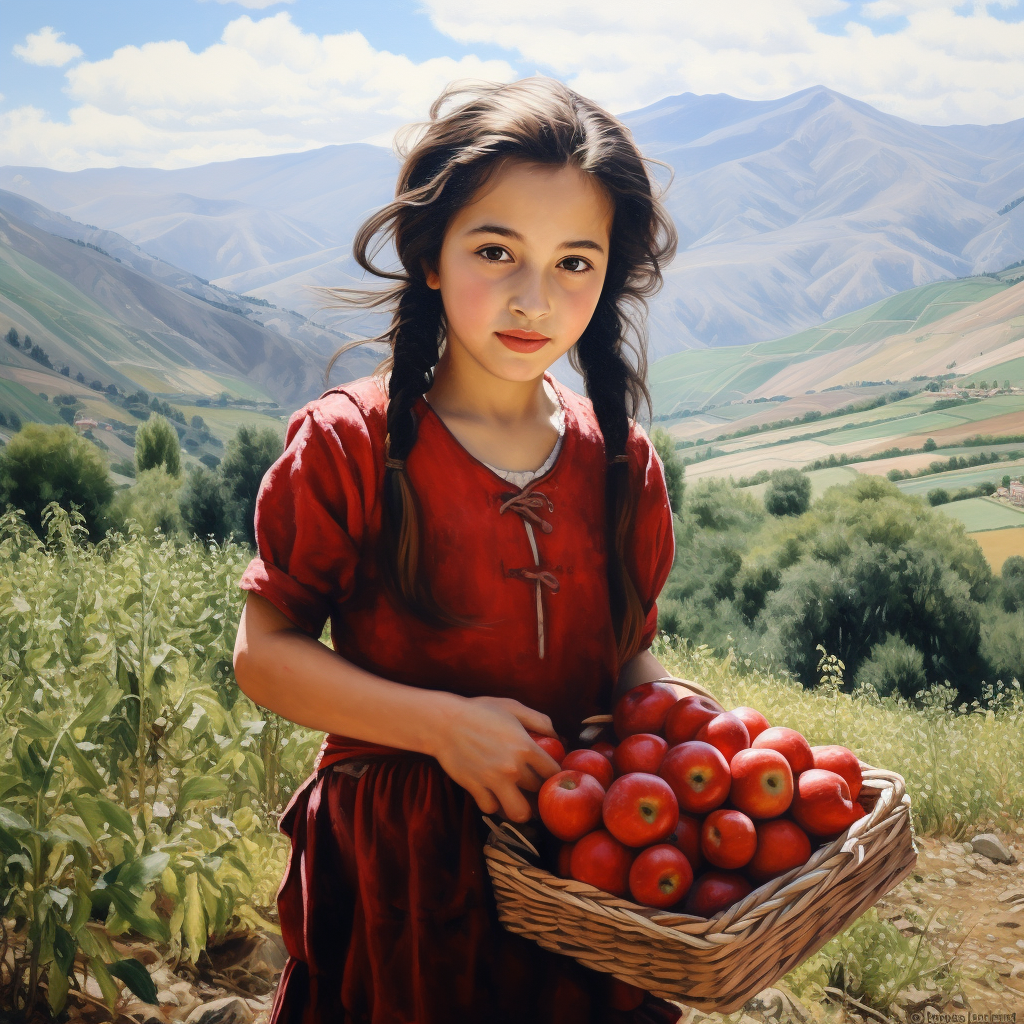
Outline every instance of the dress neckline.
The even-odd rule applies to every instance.
[[[422,394],[415,403],[422,419],[425,411],[441,428],[454,445],[473,463],[494,480],[498,481],[506,488],[524,489],[501,476],[489,465],[476,457],[460,442],[444,421]],[[570,441],[570,417],[571,413],[568,404],[565,400],[559,383],[549,372],[545,371],[543,377],[550,385],[560,406],[564,426],[564,430],[560,437],[561,442],[558,452],[551,466],[540,476],[536,477],[525,486],[533,487],[538,481],[547,479],[556,471],[565,460],[565,450]]]

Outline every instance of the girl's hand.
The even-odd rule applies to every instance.
[[[558,763],[531,739],[526,730],[552,736],[556,734],[549,717],[513,699],[482,696],[471,698],[461,698],[432,752],[448,775],[472,795],[481,811],[486,814],[501,814],[511,821],[526,822],[531,818],[531,808],[522,790],[536,792],[546,779],[560,770]]]

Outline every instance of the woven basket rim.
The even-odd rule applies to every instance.
[[[909,818],[910,804],[903,778],[898,773],[875,767],[858,759],[863,775],[862,793],[874,790],[875,798],[871,809],[840,835],[813,852],[807,862],[754,888],[750,894],[709,918],[644,907],[573,879],[563,879],[531,863],[514,849],[506,834],[489,822],[491,831],[484,848],[485,857],[503,860],[534,882],[546,885],[557,898],[584,904],[590,911],[613,918],[616,923],[629,929],[679,938],[705,948],[718,947],[739,940],[757,921],[744,921],[745,916],[769,901],[785,902],[807,891],[818,882],[807,884],[807,876],[821,869],[823,879],[828,873],[820,865],[841,853],[863,858],[866,838],[878,830],[891,828],[895,820],[903,814]]]

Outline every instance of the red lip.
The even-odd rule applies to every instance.
[[[524,341],[546,341],[551,339],[547,336],[536,332],[515,329],[497,332],[502,335]]]

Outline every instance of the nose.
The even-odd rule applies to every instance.
[[[550,302],[544,274],[538,269],[524,267],[514,278],[516,286],[510,299],[509,308],[513,314],[530,322],[542,319],[550,313]]]

